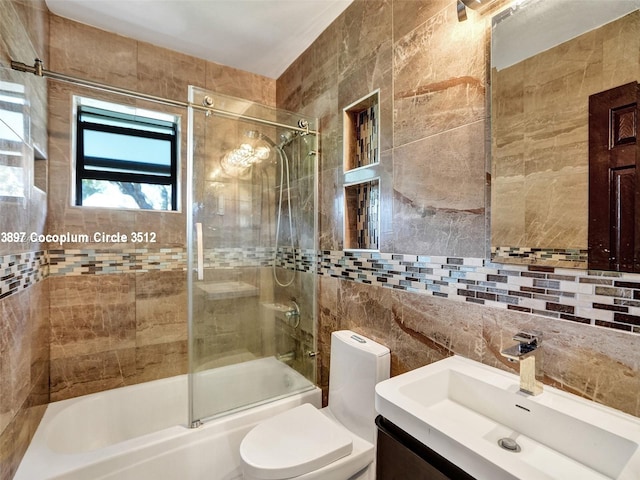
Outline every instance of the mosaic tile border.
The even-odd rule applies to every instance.
[[[163,248],[157,249],[137,248],[135,249],[61,249],[49,250],[49,275],[55,276],[60,275],[112,274],[118,273],[145,272],[155,270],[179,270],[184,269],[186,261],[185,253],[183,248]]]
[[[0,299],[4,298],[30,286],[40,281],[46,277],[48,273],[48,263],[47,252],[43,251],[35,251],[25,253],[0,256]]]
[[[528,247],[492,247],[491,252],[492,260],[498,264],[501,260],[511,262],[515,261],[530,264],[539,261],[545,261],[545,264],[555,263],[559,267],[587,268],[588,262],[588,250],[584,249],[551,249]]]
[[[204,249],[204,268],[236,268],[247,267],[270,266],[272,263],[274,255],[274,249],[270,247],[250,247],[246,248],[226,248]],[[185,263],[186,261],[186,252],[185,254]]]
[[[372,285],[447,298],[456,301],[472,303],[640,334],[640,274],[604,272],[536,266],[507,265],[489,262],[479,258],[406,255],[356,251],[322,251],[281,248],[275,261],[277,266]],[[162,270],[181,270],[186,268],[186,253],[184,248],[162,248],[156,250],[146,249],[99,250],[95,249],[38,251],[0,257],[0,298],[7,297],[51,275],[91,275]],[[205,252],[205,265],[210,268],[264,267],[273,265],[273,248],[244,249],[215,249]]]
[[[318,260],[319,256],[317,251],[313,249],[304,249],[278,248],[278,254],[275,260],[275,265],[282,268],[304,272],[316,272],[319,264]],[[269,266],[271,266],[272,262],[269,262]]]
[[[640,275],[532,266],[507,265],[488,262],[481,258],[466,258],[389,254],[366,252],[323,251],[320,260],[319,273],[351,281],[425,294],[461,301],[620,330],[640,335]]]

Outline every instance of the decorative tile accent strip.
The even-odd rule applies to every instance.
[[[180,270],[186,268],[186,250],[182,248],[163,248],[155,250],[143,248],[139,249],[73,249],[49,251],[50,275],[109,274],[131,272],[144,272],[154,270]],[[227,248],[207,249],[204,252],[204,268],[225,268],[258,267],[271,266],[274,260],[274,249],[270,247]],[[278,256],[282,267],[305,271],[311,270],[317,262],[315,251],[297,250],[293,253],[290,249],[282,248]]]
[[[467,302],[640,334],[640,274],[593,271],[536,266],[506,265],[488,262],[481,258],[406,255],[356,251],[322,251],[280,248],[275,262],[278,266],[372,285],[447,298],[456,301]],[[95,249],[38,251],[0,257],[0,298],[6,297],[32,285],[49,275],[90,275],[161,270],[180,270],[186,268],[186,251],[182,248],[162,248],[157,250],[143,249],[102,250]],[[205,265],[210,268],[263,267],[273,265],[273,248],[248,248],[244,249],[213,249],[205,252]]]
[[[283,247],[278,248],[278,254],[275,260],[277,266],[286,269],[312,273],[317,271],[318,261],[318,252],[313,249],[294,249]],[[271,261],[269,261],[267,265],[271,265]]]
[[[63,249],[49,251],[49,275],[56,275],[115,274],[113,273],[144,272],[154,270],[173,270],[184,269],[186,261],[185,253],[183,248],[162,248],[155,250],[144,248],[136,249]]]
[[[47,276],[47,254],[44,250],[11,255],[0,256],[0,299],[6,297],[32,285],[38,282]]]
[[[547,266],[552,262],[559,267],[577,267],[586,268],[588,264],[588,250],[584,249],[550,249],[526,247],[492,247],[492,257],[493,261],[498,262],[502,260],[511,262],[516,261],[526,264],[534,263],[539,260],[544,260]]]
[[[488,262],[480,258],[463,258],[390,254],[373,252],[323,251],[320,257],[319,274],[362,283],[442,297],[457,301],[462,301],[609,328],[640,334],[640,274],[605,272],[531,266],[507,265]]]
[[[205,268],[235,268],[246,267],[271,266],[274,256],[274,249],[270,247],[248,247],[246,248],[227,248],[205,249],[204,254],[204,264]]]

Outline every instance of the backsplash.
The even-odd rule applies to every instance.
[[[403,290],[477,304],[614,329],[640,334],[640,275],[542,267],[496,264],[477,258],[442,257],[362,252],[322,251],[319,273],[362,283]]]
[[[640,334],[640,275],[533,266],[508,265],[492,263],[480,258],[425,256],[371,252],[341,251],[323,251],[283,249],[278,257],[280,267],[307,272],[316,270],[318,274],[356,282],[466,302]],[[0,257],[0,296],[5,297],[38,282],[47,276],[91,275],[185,269],[186,253],[183,248],[161,248],[156,250],[142,249],[83,249],[39,251]],[[210,268],[232,268],[270,265],[274,254],[272,248],[215,249],[205,252],[205,267]]]
[[[569,268],[585,268],[588,264],[588,250],[584,249],[563,249],[528,247],[512,247],[502,246],[500,247],[492,247],[491,255],[493,259],[508,261],[510,263],[515,263],[532,264],[538,261],[543,261],[545,265]]]

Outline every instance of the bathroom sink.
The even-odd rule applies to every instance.
[[[562,479],[594,480],[599,479],[640,480],[640,419],[545,385],[542,395],[532,396],[519,392],[519,376],[458,356],[454,356],[379,383],[376,388],[376,410],[384,417],[479,480],[519,479],[523,480]],[[507,439],[503,447],[498,443],[502,439]]]

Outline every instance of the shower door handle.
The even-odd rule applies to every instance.
[[[195,224],[196,230],[196,239],[197,261],[197,280],[204,280],[204,269],[203,262],[204,264],[203,246],[203,242],[202,223],[198,222]]]

